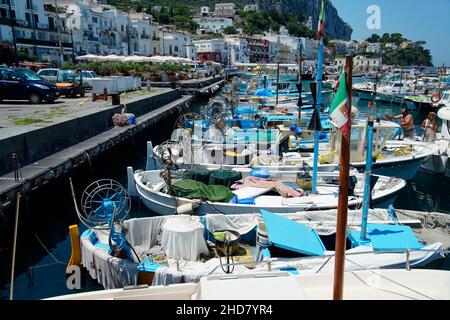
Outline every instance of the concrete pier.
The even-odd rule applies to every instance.
[[[153,82],[152,85],[154,87],[164,87],[177,88],[181,90],[185,94],[213,94],[218,91],[212,89],[216,86],[222,86],[226,81],[224,76],[218,76],[198,79],[181,80],[174,82]]]
[[[110,102],[87,102],[82,106],[71,103],[66,114],[53,118],[51,122],[39,122],[32,125],[16,126],[11,119],[21,119],[12,117],[5,112],[1,112],[0,123],[3,128],[0,131],[0,187],[0,207],[8,206],[14,199],[17,192],[23,193],[33,190],[99,154],[162,119],[168,115],[184,107],[192,100],[194,96],[182,96],[179,90],[157,88],[151,93],[144,92],[129,93],[121,98],[126,107],[126,112],[135,114],[137,124],[123,127],[113,127],[112,116],[122,111],[120,105],[112,106]],[[13,172],[14,164],[10,157],[14,152],[17,156],[20,169]],[[8,105],[9,110],[13,110],[14,106]],[[4,128],[6,122],[9,126]],[[41,105],[37,108],[45,108]]]

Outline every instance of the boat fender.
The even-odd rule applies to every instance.
[[[297,130],[297,126],[294,122],[294,124],[291,124],[290,129],[290,131],[294,131],[293,132]]]
[[[179,215],[194,215],[197,211],[200,206],[200,204],[201,203],[194,201],[193,202],[181,205],[176,208],[176,213]]]
[[[441,97],[440,93],[437,92],[433,94],[431,98],[431,100],[433,103],[437,103],[440,102],[441,98]]]
[[[270,177],[270,173],[268,168],[255,168],[251,170],[250,176],[266,179]]]
[[[247,205],[254,205],[255,203],[255,199],[253,198],[243,198],[245,199],[240,199],[238,200],[238,204]]]
[[[302,134],[302,128],[300,127],[299,126],[296,130],[296,132],[297,136],[301,136]]]

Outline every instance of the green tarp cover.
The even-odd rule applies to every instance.
[[[210,171],[206,169],[198,167],[195,167],[191,169],[191,170],[186,176],[187,179],[189,179],[204,183],[205,184],[211,184],[209,183],[210,175]]]
[[[220,185],[230,187],[236,182],[242,179],[242,174],[239,172],[231,170],[220,170],[210,171],[206,169],[198,167],[194,167],[186,176],[186,178],[192,180],[196,181],[201,182],[207,185]]]
[[[217,171],[213,171],[210,175],[209,181],[209,185],[222,185],[228,187],[228,188],[236,182],[242,179],[242,175],[240,172],[229,170],[215,170]]]
[[[210,185],[208,186],[201,182],[196,181],[188,179],[185,179],[174,182],[172,188],[175,196],[190,199],[205,199],[212,202],[224,202],[228,203],[233,197],[233,193],[226,187],[222,185]]]

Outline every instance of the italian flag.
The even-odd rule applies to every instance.
[[[322,0],[321,7],[318,24],[318,40],[320,41],[322,38],[324,34],[324,29],[325,15],[324,4],[323,0]]]
[[[339,82],[339,86],[330,108],[330,116],[332,120],[341,131],[343,136],[349,140],[350,130],[350,122],[348,100],[348,95],[345,74],[345,72],[343,72],[340,77]]]

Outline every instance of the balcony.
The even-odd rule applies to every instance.
[[[159,41],[160,39],[160,37],[152,37],[152,41]]]

